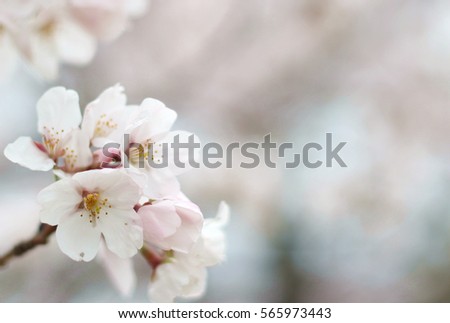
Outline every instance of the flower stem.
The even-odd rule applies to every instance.
[[[47,224],[41,224],[38,231],[35,236],[28,240],[20,243],[16,245],[8,252],[0,258],[0,267],[6,265],[11,259],[22,255],[33,249],[39,245],[44,245],[48,242],[48,238],[56,231],[56,226],[52,226]]]
[[[143,256],[152,268],[152,269],[156,269],[157,266],[161,264],[163,260],[162,256],[157,253],[149,248],[143,247],[140,251]]]

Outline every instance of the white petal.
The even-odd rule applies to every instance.
[[[140,188],[133,179],[124,171],[120,169],[102,169],[100,170],[91,170],[77,173],[73,177],[86,191],[93,192],[100,192],[103,198],[108,198],[110,203],[114,208],[125,209],[132,209],[138,202],[141,195]]]
[[[48,80],[54,80],[58,76],[59,68],[59,60],[53,39],[45,35],[40,35],[39,33],[29,34],[29,45],[30,50],[29,56],[29,60],[31,64],[37,71],[41,75]]]
[[[96,51],[96,42],[94,37],[83,28],[74,22],[64,18],[57,27],[54,36],[57,50],[62,61],[72,64],[83,65],[91,61]]]
[[[144,193],[149,196],[159,197],[170,196],[176,196],[180,191],[180,186],[179,182],[174,174],[167,168],[162,168],[160,169],[140,170],[147,173],[147,186],[144,190]]]
[[[49,158],[49,156],[38,148],[30,137],[20,137],[12,143],[8,144],[4,150],[4,154],[9,160],[22,166],[28,168],[32,170],[43,171],[47,171],[52,169],[55,164],[53,160]]]
[[[207,276],[207,271],[205,267],[199,267],[194,270],[190,270],[190,276],[189,283],[183,286],[181,295],[179,296],[186,298],[198,298],[202,296],[206,290]]]
[[[38,131],[44,135],[48,130],[53,128],[55,133],[63,130],[67,133],[71,130],[77,128],[81,121],[81,113],[80,111],[78,94],[72,90],[67,90],[63,87],[53,87],[43,94],[43,95],[39,100],[37,104],[38,118]]]
[[[155,99],[146,98],[139,107],[137,113],[134,117],[134,124],[131,124],[129,128],[130,136],[133,142],[138,143],[143,143],[148,139],[150,139],[154,136],[167,133],[171,128],[177,117],[177,115],[175,111],[166,107],[162,102]]]
[[[97,99],[89,103],[86,108],[84,114],[82,129],[87,132],[90,138],[93,139],[93,144],[98,147],[102,147],[112,133],[119,132],[123,133],[124,128],[127,120],[128,109],[126,106],[126,98],[123,87],[118,84],[103,91]],[[109,122],[110,128],[105,122]],[[122,138],[114,138],[116,141]]]
[[[128,258],[126,259],[120,258],[113,253],[101,242],[100,247],[98,254],[98,258],[101,264],[115,287],[123,296],[128,297],[132,294],[136,286],[136,275],[134,269],[132,260]]]
[[[86,169],[91,165],[93,159],[92,154],[90,147],[90,140],[88,135],[84,132],[79,129],[73,129],[69,134],[66,142],[63,148],[65,152],[63,156],[65,164],[64,169],[69,172],[74,172]]]
[[[129,0],[125,2],[125,8],[127,12],[131,17],[135,18],[143,16],[148,9],[149,5],[149,0]]]
[[[149,297],[152,302],[162,303],[171,302],[178,296],[182,294],[182,290],[184,285],[188,284],[189,280],[189,273],[182,268],[179,264],[175,262],[176,263],[167,263],[159,265],[156,270],[155,274],[149,286],[148,293]]]
[[[198,137],[190,132],[182,131],[172,131],[161,138],[155,139],[154,147],[160,147],[159,149],[154,148],[153,155],[154,160],[167,159],[167,167],[173,174],[178,175],[190,170],[200,161],[200,141]],[[171,148],[175,141],[182,144],[186,144],[190,142],[194,143],[199,147],[191,150],[186,148],[180,149]]]
[[[100,227],[106,243],[107,247],[118,256],[122,258],[128,258],[134,256],[143,245],[143,233],[139,218],[134,210],[125,211],[114,209],[110,210],[108,215],[100,218],[97,225]]]
[[[140,208],[138,213],[142,220],[145,241],[167,250],[171,249],[171,246],[166,243],[165,239],[175,233],[182,223],[180,218],[176,212],[176,209],[171,201],[162,201],[153,205],[147,205]]]
[[[100,243],[101,233],[98,226],[93,226],[89,221],[88,213],[86,211],[82,218],[78,212],[62,218],[56,230],[56,236],[59,247],[63,252],[75,261],[91,261],[97,253]]]
[[[226,243],[225,234],[222,228],[228,223],[230,210],[228,205],[222,201],[219,206],[218,212],[215,218],[211,219],[206,219],[204,223],[204,227],[202,233],[202,239],[203,249],[199,257],[206,266],[212,266],[217,264],[221,262],[225,259],[226,253]]]
[[[11,74],[14,69],[16,65],[18,55],[15,47],[9,34],[5,31],[0,31],[0,80],[5,78]]]
[[[172,302],[176,297],[195,298],[202,296],[206,288],[207,273],[205,267],[201,266],[197,266],[181,259],[173,259],[172,262],[163,264],[157,267],[156,272],[148,289],[149,297],[153,302]]]
[[[77,210],[82,200],[81,190],[73,180],[69,178],[64,178],[46,187],[38,194],[37,199],[38,203],[41,205],[40,218],[42,222],[52,225],[57,225],[62,217],[72,214]]]
[[[217,213],[215,218],[211,219],[206,219],[205,221],[205,225],[207,225],[209,229],[213,228],[217,229],[218,228],[222,228],[227,224],[228,224],[230,216],[230,208],[228,204],[224,201],[221,201],[219,205]]]

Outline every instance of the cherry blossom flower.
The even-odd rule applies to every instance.
[[[91,261],[97,253],[100,242],[104,240],[107,248],[121,258],[133,257],[143,245],[143,235],[140,218],[133,209],[140,197],[140,188],[127,174],[120,170],[103,169],[76,173],[72,178],[65,178],[52,184],[40,192],[38,196],[38,201],[42,207],[40,214],[41,222],[53,225],[57,225],[56,236],[59,247],[63,252],[76,261]]]
[[[188,170],[190,166],[188,162],[190,158],[196,160],[198,157],[198,151],[194,156],[190,156],[186,150],[179,149],[177,159],[186,166],[184,167],[178,167],[175,162],[174,152],[171,146],[176,137],[180,143],[187,143],[190,136],[193,136],[194,142],[199,142],[199,138],[189,132],[183,131],[170,131],[177,117],[177,115],[175,111],[165,106],[162,102],[155,99],[148,98],[143,101],[130,118],[125,132],[128,136],[129,142],[124,142],[123,147],[130,166],[135,168],[148,176],[148,185],[144,193],[155,196],[174,195],[179,194],[180,188],[176,175],[180,174]],[[156,167],[151,165],[159,165]]]
[[[180,149],[179,160],[186,165],[185,169],[175,165],[174,154],[170,146],[176,137],[182,143],[188,142],[189,136],[194,136],[194,141],[199,142],[197,137],[186,131],[169,131],[177,117],[176,112],[168,108],[160,101],[149,98],[145,99],[139,106],[133,105],[127,105],[127,99],[122,86],[116,85],[105,90],[98,98],[87,105],[82,122],[82,129],[89,137],[93,146],[99,148],[109,143],[116,143],[121,150],[120,156],[112,161],[111,153],[106,156],[104,152],[95,151],[96,162],[106,167],[124,167],[133,176],[145,176],[147,182],[144,192],[153,197],[161,197],[169,195],[176,195],[181,191],[176,175],[184,172],[189,169],[189,158],[198,158],[198,154],[189,157],[187,150]]]
[[[148,0],[117,0],[113,1],[103,0],[5,0],[0,3],[0,76],[7,76],[14,68],[17,57],[21,58],[43,77],[48,80],[53,80],[58,76],[60,63],[65,63],[78,66],[88,64],[95,55],[98,40],[106,40],[110,41],[119,36],[128,26],[129,19],[143,14],[146,10]]]
[[[144,240],[148,243],[164,250],[172,250],[182,252],[188,252],[197,241],[201,233],[203,222],[203,216],[198,206],[187,199],[184,195],[180,194],[177,198],[168,197],[157,200],[153,200],[139,208],[138,213],[142,220],[144,235]]]
[[[176,297],[193,298],[201,296],[205,290],[207,275],[206,267],[214,266],[225,259],[225,236],[222,228],[228,223],[229,213],[229,207],[225,202],[221,202],[217,215],[214,219],[206,219],[204,225],[201,237],[194,246],[188,253],[176,252],[178,251],[166,253],[166,257],[162,263],[156,267],[155,271],[152,276],[148,291],[150,299],[154,302],[172,302]]]
[[[181,193],[176,175],[181,172],[174,168],[173,153],[162,152],[161,145],[169,146],[178,135],[186,139],[190,133],[170,130],[178,115],[156,99],[145,99],[141,105],[127,105],[123,87],[117,84],[103,91],[97,99],[88,104],[82,118],[77,92],[60,87],[51,88],[37,102],[38,130],[42,137],[42,142],[35,142],[31,137],[20,137],[5,148],[4,153],[8,159],[30,169],[44,171],[53,169],[57,181],[42,190],[38,196],[41,223],[47,224],[48,234],[56,232],[56,238],[61,251],[76,261],[90,261],[96,257],[119,292],[125,296],[131,295],[137,283],[131,258],[140,251],[153,270],[152,283],[148,293],[154,300],[171,301],[177,296],[192,297],[202,295],[206,282],[206,267],[217,264],[224,258],[225,244],[222,227],[226,224],[229,212],[226,204],[222,202],[217,218],[204,221],[200,208]],[[167,158],[167,164],[161,169],[148,164],[141,167],[140,162],[152,160],[158,161]],[[186,163],[190,155],[180,155],[179,161]],[[128,161],[132,167],[125,167]],[[103,146],[110,143],[114,146]]]
[[[92,161],[92,154],[89,148],[89,139],[78,127],[81,121],[81,114],[78,102],[78,96],[76,92],[60,87],[54,87],[46,92],[40,99],[37,104],[38,118],[38,130],[42,137],[42,143],[34,142],[32,138],[28,137],[19,137],[15,142],[8,145],[4,151],[5,156],[10,160],[32,170],[47,171],[53,168],[57,163],[59,158],[63,158],[64,164],[60,167],[67,172],[73,172],[84,169],[90,165]]]
[[[27,21],[26,27],[28,39],[28,49],[22,53],[31,64],[44,78],[52,80],[56,78],[58,74],[60,62],[76,65],[85,65],[91,61],[96,51],[96,39],[70,15],[66,3],[59,1],[49,1],[42,5],[33,17]]]

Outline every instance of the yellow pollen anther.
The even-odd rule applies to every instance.
[[[82,208],[83,208],[89,212],[89,222],[95,226],[98,219],[99,221],[102,211],[102,207],[112,208],[111,204],[109,204],[107,198],[102,199],[99,193],[93,192],[95,193],[84,193]],[[104,215],[108,215],[108,212],[103,212]]]
[[[97,207],[98,200],[99,198],[99,194],[97,193],[88,193],[83,199],[84,201],[84,205],[85,209],[91,212],[91,215],[93,212],[94,214]]]

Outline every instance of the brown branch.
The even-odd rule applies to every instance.
[[[48,238],[56,231],[56,226],[52,226],[47,224],[41,224],[38,231],[34,237],[27,241],[22,242],[13,247],[10,251],[0,258],[0,267],[5,265],[13,258],[20,256],[33,249],[39,245],[44,245],[48,242]]]

